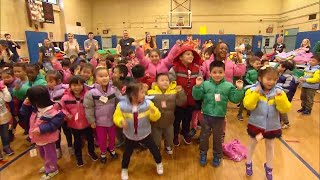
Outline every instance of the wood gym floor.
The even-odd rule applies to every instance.
[[[224,159],[220,167],[214,168],[209,164],[205,167],[200,167],[198,160],[198,144],[195,142],[187,147],[182,141],[180,147],[174,148],[174,156],[169,156],[162,149],[162,153],[164,168],[164,175],[159,177],[156,173],[155,164],[149,151],[137,151],[133,154],[129,168],[129,178],[136,180],[154,179],[155,180],[185,180],[208,179],[212,180],[219,179],[247,179],[258,180],[265,179],[263,165],[265,161],[265,152],[264,143],[262,140],[258,145],[254,157],[254,173],[252,177],[246,177],[244,162],[234,162],[230,160]],[[295,180],[315,180],[320,178],[319,135],[320,126],[319,117],[319,108],[320,94],[316,95],[313,111],[311,116],[302,116],[296,112],[300,107],[300,102],[299,98],[300,92],[299,89],[293,101],[293,107],[289,115],[289,119],[292,126],[288,129],[283,131],[283,138],[275,140],[274,177],[275,180],[282,180],[286,179]],[[109,180],[120,179],[121,163],[122,150],[116,149],[120,156],[117,160],[108,160],[107,164],[103,165],[98,161],[93,163],[85,151],[83,155],[85,163],[85,167],[77,168],[74,157],[69,156],[64,138],[63,140],[63,157],[58,162],[60,173],[53,179],[66,179],[70,180],[85,179],[94,179],[98,177],[102,177]],[[38,172],[39,168],[43,165],[43,161],[38,157],[31,158],[28,152],[9,166],[0,172],[0,180],[15,180],[26,179],[31,180],[40,178]],[[235,105],[230,105],[227,116],[226,142],[235,138],[240,140],[242,144],[248,145],[248,136],[246,132],[247,118],[242,122],[236,120],[237,110]],[[13,157],[5,157],[5,161],[0,162],[0,169],[4,163],[13,159],[30,146],[25,140],[20,128],[18,129],[16,140],[11,144],[16,153]],[[212,142],[211,140],[208,156],[210,162],[212,158]],[[95,150],[99,155],[99,148]]]

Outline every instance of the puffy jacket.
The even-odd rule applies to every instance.
[[[36,78],[34,82],[27,81],[27,82],[23,84],[19,90],[15,89],[13,89],[13,93],[14,97],[16,97],[20,100],[24,100],[26,97],[27,90],[31,87],[35,86],[40,85],[46,86],[47,84],[47,83],[43,75],[39,73]]]
[[[254,69],[250,69],[252,70],[247,71],[245,78],[245,81],[247,85],[251,85],[256,83],[258,79],[258,71]]]
[[[43,145],[55,142],[59,139],[59,130],[58,130],[61,126],[64,120],[64,115],[62,111],[58,110],[52,106],[51,107],[51,108],[45,112],[42,116],[38,117],[37,116],[37,111],[33,112],[30,118],[30,124],[29,135],[31,139],[32,142],[37,144],[38,145]],[[37,128],[41,129],[40,130],[40,134],[35,133],[31,133]]]
[[[87,118],[90,124],[95,122],[97,126],[110,127],[114,125],[113,120],[113,115],[115,111],[116,105],[116,99],[120,94],[120,93],[111,83],[107,86],[107,90],[105,93],[102,89],[101,85],[97,84],[94,85],[94,88],[89,91],[85,94],[84,103],[86,118]]]
[[[12,82],[9,84],[4,84],[4,82],[2,81],[0,81],[0,86],[5,85],[7,86],[8,90],[9,91],[12,98],[12,100],[8,103],[12,116],[17,116],[22,103],[22,101],[21,101],[15,97],[13,95],[13,90],[18,80],[17,78],[14,78]]]
[[[139,60],[140,60],[140,64],[144,66],[145,68],[145,74],[150,76],[152,77],[156,77],[156,74],[163,73],[168,73],[169,68],[171,67],[175,56],[178,52],[180,48],[178,45],[174,45],[172,49],[170,51],[167,57],[163,59],[160,59],[157,64],[152,63],[149,58],[145,57],[144,53],[141,47],[138,47],[136,50],[136,55]]]
[[[182,46],[180,50],[176,57],[174,59],[174,63],[173,61],[174,66],[169,70],[169,77],[170,81],[176,81],[178,86],[180,84],[183,88],[187,96],[187,102],[181,107],[184,107],[188,105],[193,106],[195,105],[195,102],[192,96],[192,88],[195,84],[196,83],[196,79],[198,76],[202,76],[200,68],[201,63],[202,65],[202,60],[198,53],[189,47],[187,46]],[[193,54],[194,58],[192,63],[187,66],[184,65],[179,58],[185,51],[191,51]]]
[[[59,102],[64,94],[65,90],[69,88],[69,85],[67,84],[62,84],[62,83],[57,85],[52,89],[50,89],[48,88],[51,99],[55,102]]]
[[[72,93],[71,89],[69,87],[69,89],[65,91],[65,93],[60,101],[60,104],[63,112],[66,116],[67,122],[68,127],[75,129],[80,129],[80,130],[88,127],[89,125],[87,118],[86,120],[84,105],[83,107],[83,102],[84,96],[87,91],[85,88],[81,94],[80,100],[77,100],[75,96]]]
[[[152,123],[152,125],[158,127],[165,128],[173,124],[175,118],[174,114],[176,106],[180,106],[184,105],[187,99],[186,95],[183,90],[179,92],[176,91],[176,82],[174,81],[172,82],[171,82],[168,89],[164,92],[161,91],[158,85],[154,85],[151,90],[148,91],[147,94],[154,97],[152,100],[157,108],[160,110],[161,114],[161,118],[156,122]]]
[[[10,102],[12,99],[12,98],[9,91],[8,91],[7,87],[5,87],[1,90],[0,91],[0,125],[5,124],[7,124],[11,119],[10,111],[9,110],[6,105],[6,103]]]
[[[233,77],[238,76],[236,77],[244,76],[246,71],[246,65],[244,64],[236,64],[232,61],[227,58],[224,60],[225,66],[225,79],[229,82],[233,83]],[[210,64],[216,59],[214,56],[210,56],[212,57],[208,60],[204,61],[201,67],[201,70],[205,78],[205,79],[209,80],[210,78]]]
[[[252,125],[265,130],[266,131],[272,131],[281,129],[281,126],[279,117],[279,113],[287,113],[291,108],[291,104],[288,99],[285,93],[280,86],[274,86],[267,95],[261,88],[260,93],[256,92],[256,87],[261,86],[259,82],[257,84],[250,86],[246,92],[245,97],[243,101],[244,107],[250,111],[250,117],[248,123]],[[276,90],[281,91],[281,95],[276,95]]]
[[[114,122],[118,127],[122,127],[122,122],[125,121],[127,122],[127,128],[122,130],[124,134],[129,140],[139,141],[145,138],[149,135],[151,134],[151,126],[150,121],[154,122],[160,119],[161,115],[161,114],[157,107],[156,108],[153,102],[152,102],[150,97],[145,97],[144,101],[138,105],[138,115],[137,130],[135,133],[134,115],[132,111],[132,105],[129,100],[127,96],[125,96],[120,98],[120,101],[117,106],[113,118],[114,118]],[[150,112],[151,108],[155,112],[153,113]]]
[[[287,96],[289,101],[291,102],[296,91],[297,87],[299,83],[298,78],[294,76],[292,71],[288,70],[287,70],[282,74],[280,75],[277,84],[277,86],[282,87],[284,92],[285,92]]]
[[[63,72],[63,83],[65,84],[69,84],[69,80],[72,76],[72,74],[70,70],[71,69],[65,69],[67,70],[62,69],[61,71]]]
[[[315,89],[319,89],[320,75],[320,65],[312,66],[312,68],[309,64],[305,69],[303,78],[307,79],[305,80],[307,81],[302,84],[302,87],[306,88]]]
[[[207,80],[203,82],[200,86],[194,86],[193,89],[192,94],[195,100],[203,100],[202,106],[202,110],[203,114],[210,116],[219,117],[225,117],[226,114],[228,101],[230,101],[234,103],[239,103],[242,99],[244,95],[244,90],[239,90],[235,88],[233,84],[223,79],[219,84],[216,84],[212,78],[209,79],[211,80]],[[216,98],[216,96],[220,96],[219,95],[221,96]]]

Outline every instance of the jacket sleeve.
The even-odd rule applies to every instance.
[[[169,73],[169,80],[172,81],[176,81],[176,74],[173,68],[174,67],[170,68]]]
[[[46,80],[44,79],[40,79],[34,83],[34,86],[39,85],[41,85],[46,86],[47,84]]]
[[[155,112],[153,113],[150,112],[149,118],[151,122],[152,121],[154,122],[160,119],[161,115],[160,111],[159,110],[154,104],[153,102],[150,102],[150,107],[149,107],[151,111],[151,109]]]
[[[24,100],[26,96],[27,91],[29,88],[28,84],[26,83],[22,85],[20,89],[13,88],[13,96],[19,99],[20,100]]]
[[[233,62],[234,69],[233,67],[233,72],[234,76],[244,76],[246,71],[246,65],[244,64],[234,64]]]
[[[148,65],[150,61],[149,59],[145,57],[144,53],[141,47],[137,47],[139,48],[136,48],[136,55],[141,65],[143,65],[147,70]]]
[[[185,93],[183,89],[179,92],[177,92],[176,97],[176,105],[178,106],[182,106],[186,103],[187,99],[186,93]]]
[[[252,85],[254,83],[250,80],[251,72],[252,71],[249,71],[246,73],[245,80],[249,85]]]
[[[40,134],[44,134],[46,133],[53,132],[59,128],[60,128],[64,121],[64,115],[61,111],[60,113],[56,114],[51,120],[46,123],[42,124],[39,126],[40,130]]]
[[[123,116],[121,111],[120,104],[118,104],[116,108],[115,112],[113,116],[113,120],[116,126],[120,127],[121,129],[122,125],[122,121],[123,121],[125,120]]]
[[[162,60],[167,67],[168,68],[170,68],[172,65],[174,58],[178,52],[180,48],[179,45],[175,44],[170,51],[166,58],[162,59],[161,62]]]
[[[257,92],[250,89],[248,89],[245,94],[245,96],[243,102],[245,108],[249,110],[254,110],[256,107],[259,100],[259,98],[260,94]]]
[[[4,94],[3,99],[5,102],[11,102],[12,98],[10,92],[9,92],[7,87],[6,86],[3,90],[2,88],[3,96]]]
[[[282,87],[285,92],[289,92],[290,85],[292,80],[293,80],[293,76],[289,76],[287,77],[286,78],[286,79],[284,83],[277,83],[278,86]]]
[[[314,83],[319,83],[320,81],[320,70],[316,70],[318,71],[314,71],[316,72],[314,73],[312,78],[307,78],[306,81],[307,83],[316,84]]]
[[[68,118],[71,114],[67,108],[64,102],[65,102],[65,96],[63,96],[60,101],[59,104],[60,102],[62,112],[63,112],[66,117],[67,120],[70,120]]]
[[[204,82],[200,85],[202,86],[197,86],[195,85],[192,90],[192,96],[195,100],[199,100],[203,99],[204,95],[204,87],[203,87],[205,82]]]
[[[239,90],[232,85],[230,94],[229,95],[229,99],[231,102],[236,104],[237,103],[241,102],[242,99],[244,95],[244,91],[243,89]]]
[[[90,91],[86,93],[84,99],[83,105],[85,108],[85,114],[87,119],[89,123],[90,124],[95,123],[95,109],[94,111],[95,106],[92,94]]]
[[[283,92],[282,91],[281,95],[275,96],[275,100],[276,108],[280,113],[286,113],[290,111],[292,106],[287,97],[285,93]]]

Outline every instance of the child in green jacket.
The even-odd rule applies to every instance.
[[[239,103],[244,96],[243,85],[243,80],[237,80],[236,83],[237,88],[234,87],[232,83],[228,82],[224,79],[225,75],[225,67],[223,62],[219,61],[213,61],[210,65],[210,74],[211,78],[208,80],[203,82],[203,78],[199,76],[196,80],[196,84],[193,88],[192,95],[195,100],[203,100],[202,108],[203,116],[203,120],[201,124],[200,143],[200,165],[205,167],[207,160],[207,152],[209,148],[209,139],[212,128],[213,136],[213,153],[214,157],[212,163],[212,165],[216,167],[220,165],[220,162],[223,156],[222,147],[222,141],[221,137],[223,132],[224,121],[226,114],[227,109],[227,105],[229,100],[234,103]]]

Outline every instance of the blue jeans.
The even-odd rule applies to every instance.
[[[3,149],[8,148],[9,146],[9,133],[8,129],[9,127],[9,123],[5,123],[7,124],[1,124],[0,127],[0,132],[1,140],[3,145]]]

